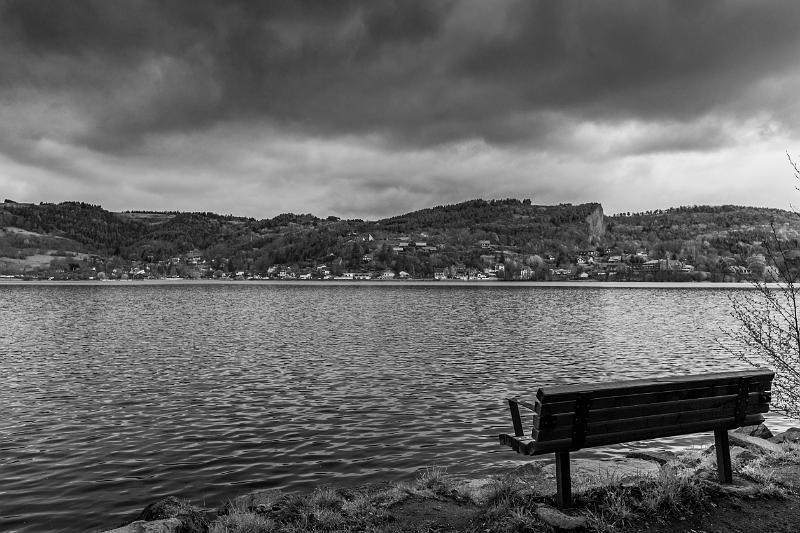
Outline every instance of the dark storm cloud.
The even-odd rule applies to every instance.
[[[1,4],[3,87],[50,89],[54,96],[80,108],[90,123],[82,138],[94,148],[122,148],[151,132],[191,130],[222,121],[261,119],[321,135],[373,133],[411,145],[483,138],[495,143],[545,141],[559,126],[552,119],[624,120],[629,119],[688,121],[708,113],[749,114],[738,98],[764,77],[780,77],[794,61],[800,45],[800,5],[792,2],[533,2],[497,3],[488,16],[501,22],[493,30],[485,12],[471,16],[468,4],[450,2],[328,1],[225,2],[181,1],[18,1]],[[778,94],[774,105],[791,110],[785,95]]]
[[[744,199],[752,197],[745,171],[765,175],[774,149],[781,163],[788,144],[798,137],[800,77],[796,57],[800,44],[800,4],[793,1],[642,1],[412,0],[224,1],[184,0],[0,0],[0,185],[33,202],[55,189],[72,199],[124,185],[124,208],[163,207],[237,212],[236,205],[256,216],[285,209],[366,217],[475,197],[538,196],[543,201],[601,200],[606,193],[618,209],[631,195],[631,185],[663,184],[676,203],[706,203],[721,189],[712,183],[731,154],[738,154],[739,189]],[[701,200],[684,195],[700,187],[705,178]],[[90,200],[105,204],[100,192]],[[191,181],[191,192],[180,192]]]
[[[781,75],[791,70],[800,41],[795,30],[800,20],[800,6],[789,2],[680,2],[549,2],[521,3],[512,10],[506,32],[487,43],[480,43],[458,65],[456,71],[475,81],[495,80],[496,87],[514,87],[517,100],[513,107],[559,109],[606,118],[618,116],[688,118],[720,108],[735,107],[728,101],[765,76]]]
[[[93,126],[85,138],[91,145],[122,145],[147,132],[201,128],[217,121],[264,118],[285,123],[289,127],[335,132],[361,131],[381,122],[387,108],[386,101],[392,83],[410,88],[413,83],[392,56],[398,48],[410,48],[406,61],[411,63],[420,41],[436,33],[445,17],[445,3],[430,6],[425,2],[216,2],[118,2],[103,0],[71,2],[4,2],[0,14],[4,48],[2,53],[3,87],[48,89],[79,107],[92,119]],[[393,107],[401,115],[406,106],[402,101]]]

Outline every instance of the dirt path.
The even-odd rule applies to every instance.
[[[709,507],[690,515],[665,522],[635,524],[630,531],[640,531],[644,533],[729,533],[778,532],[797,532],[800,528],[800,496],[794,495],[784,499],[746,498],[715,498]]]
[[[624,533],[748,533],[758,532],[794,533],[800,530],[800,496],[794,495],[784,499],[774,498],[717,496],[702,509],[687,515],[664,520],[634,522],[617,531]],[[385,531],[392,533],[481,533],[506,529],[503,525],[493,521],[483,513],[483,509],[474,504],[462,501],[412,498],[390,509],[391,519]],[[527,530],[533,532],[554,531],[551,527],[544,525],[540,528]]]

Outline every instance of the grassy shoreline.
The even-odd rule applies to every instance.
[[[793,531],[800,516],[800,430],[788,430],[792,437],[769,441],[751,437],[747,440],[737,439],[732,443],[734,484],[721,486],[716,480],[715,454],[709,449],[631,457],[622,463],[576,460],[573,475],[574,506],[562,512],[554,507],[555,480],[552,465],[536,459],[518,468],[485,479],[471,480],[449,476],[443,467],[426,467],[413,482],[389,482],[353,489],[322,486],[308,494],[284,494],[273,489],[235,497],[219,510],[203,510],[173,496],[147,507],[139,517],[138,527],[163,521],[167,531],[224,533],[299,532],[323,531],[420,532],[471,531],[489,533],[566,530],[610,532],[661,531],[694,531],[695,524],[703,524],[702,531],[727,531],[752,521],[753,529],[776,531]],[[763,508],[773,508],[768,517],[758,510]],[[115,533],[147,530],[120,528]]]

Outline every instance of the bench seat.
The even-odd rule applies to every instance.
[[[516,399],[508,399],[515,435],[500,434],[500,442],[525,455],[556,453],[556,466],[563,472],[559,479],[559,505],[568,504],[570,496],[562,490],[562,484],[569,485],[569,452],[585,448],[708,431],[714,431],[717,444],[717,455],[720,480],[727,483],[732,481],[727,430],[763,422],[763,413],[769,412],[770,392],[774,371],[763,369],[665,377],[594,384],[584,384],[539,388],[532,403]],[[529,430],[524,427],[519,407],[531,412]]]

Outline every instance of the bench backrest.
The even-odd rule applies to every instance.
[[[763,422],[762,413],[769,411],[770,391],[774,372],[768,369],[758,369],[750,371],[726,372],[597,384],[584,384],[543,388],[538,389],[534,409],[532,438],[536,441],[534,454],[568,450],[573,451],[581,448],[706,431],[722,428],[729,429]]]

